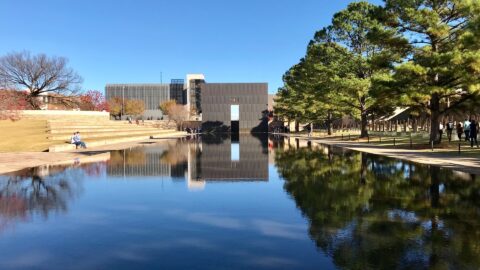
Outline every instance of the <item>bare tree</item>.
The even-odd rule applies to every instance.
[[[190,114],[189,110],[188,110],[187,106],[182,105],[178,104],[176,104],[170,108],[169,113],[169,119],[173,120],[177,125],[177,128],[181,130],[183,129],[183,126],[184,122],[189,120]]]
[[[80,89],[80,85],[83,80],[76,72],[67,66],[68,59],[61,57],[49,57],[44,54],[40,54],[31,56],[29,52],[14,52],[0,58],[0,83],[6,88],[22,89],[28,91],[28,101],[34,108],[38,109],[39,105],[37,101],[37,97],[45,93],[54,93],[59,95],[58,100],[62,101],[63,96],[67,102],[71,101],[71,97],[75,95]]]
[[[159,109],[162,111],[163,115],[169,116],[172,108],[177,105],[176,101],[174,100],[168,100],[161,103],[160,102]],[[170,120],[170,116],[168,119],[168,123],[169,123],[171,119]]]

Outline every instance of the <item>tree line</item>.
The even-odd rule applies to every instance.
[[[364,1],[351,3],[346,9],[334,14],[330,25],[316,32],[312,40],[308,43],[305,56],[282,76],[284,84],[278,91],[275,103],[275,114],[289,121],[308,123],[324,123],[331,135],[333,119],[347,115],[356,119],[360,122],[361,137],[368,137],[368,122],[370,118],[390,116],[397,107],[407,107],[417,114],[424,113],[430,117],[430,140],[436,143],[440,142],[439,124],[443,116],[469,110],[480,104],[480,2],[465,0],[429,0],[409,1],[385,0],[383,5],[377,6]]]

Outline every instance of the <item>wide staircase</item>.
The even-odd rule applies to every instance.
[[[52,145],[49,148],[49,152],[57,152],[73,150],[77,148],[70,143],[74,132],[80,132],[81,137],[88,147],[94,147],[112,144],[146,140],[151,138],[176,137],[184,135],[184,132],[179,132],[175,130],[174,125],[168,124],[162,122],[128,123],[127,121],[93,120],[94,121],[86,120],[71,121],[57,120],[49,120],[47,123],[48,135],[48,139],[52,141]]]

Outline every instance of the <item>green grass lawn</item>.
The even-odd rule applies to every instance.
[[[314,132],[312,136],[333,140],[348,141],[385,148],[406,149],[413,149],[427,151],[431,151],[431,145],[428,137],[425,133],[409,134],[402,133],[402,135],[389,135],[379,132],[370,132],[370,138],[359,139],[359,131],[343,132],[337,132],[330,136],[324,132]],[[448,152],[458,155],[458,147],[460,143],[462,157],[463,156],[480,157],[480,149],[475,146],[471,149],[470,142],[460,141],[456,141],[448,142],[446,134],[443,134],[442,143],[438,145],[434,145],[434,152]]]

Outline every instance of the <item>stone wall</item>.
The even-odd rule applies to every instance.
[[[55,110],[25,110],[21,112],[21,119],[48,120],[86,120],[93,121],[91,120],[100,121],[104,121],[109,120],[109,112],[87,111],[77,111]]]

